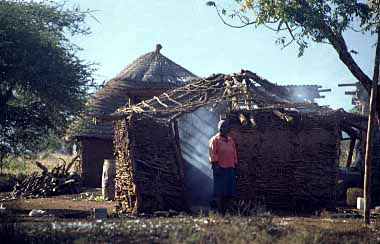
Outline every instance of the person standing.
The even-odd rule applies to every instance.
[[[238,162],[237,158],[237,154],[236,147],[234,140],[228,135],[230,131],[230,127],[227,121],[221,120],[218,124],[219,133],[213,136],[209,141],[209,159],[212,166],[213,174],[213,194],[216,201],[217,207],[220,214],[224,215],[230,202],[236,195],[236,185],[235,168]]]

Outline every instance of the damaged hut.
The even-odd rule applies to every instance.
[[[356,182],[347,182],[346,187],[356,187],[363,188],[364,176],[364,162],[366,146],[366,129],[368,124],[367,121],[363,121],[362,126],[363,130],[360,131],[357,141],[355,137],[350,139],[349,152],[349,158],[346,166],[348,169],[348,176],[357,173]],[[371,189],[372,193],[372,202],[374,206],[380,205],[380,131],[379,126],[375,126],[374,129],[373,150],[372,161],[372,180],[371,178],[372,185]],[[352,87],[353,89],[345,92],[346,95],[352,96],[352,104],[357,113],[367,118],[369,114],[369,95],[367,91],[360,82],[355,83],[351,83],[339,84],[340,87]],[[352,160],[354,156],[356,160]]]
[[[340,111],[335,111],[309,103],[300,103],[292,102],[292,91],[286,87],[278,86],[249,71],[243,71],[239,74],[227,75],[219,74],[192,82],[182,87],[171,90],[151,99],[133,106],[121,108],[110,117],[115,120],[116,180],[116,191],[117,209],[121,212],[151,212],[170,209],[183,210],[190,206],[208,205],[211,199],[212,179],[211,167],[208,162],[208,140],[216,131],[216,125],[221,117],[229,120],[233,126],[232,135],[236,142],[239,162],[237,172],[238,199],[243,203],[254,204],[259,202],[269,207],[290,209],[305,208],[334,207],[335,203],[336,186],[339,156],[340,132],[355,125],[346,121],[354,121],[356,116]]]
[[[125,68],[114,78],[108,81],[95,95],[89,102],[86,113],[81,120],[74,124],[70,130],[69,134],[76,139],[78,147],[78,153],[80,156],[80,163],[84,186],[100,187],[101,183],[102,167],[104,159],[114,159],[113,137],[114,133],[112,122],[106,122],[98,123],[94,122],[93,118],[112,113],[118,108],[125,105],[128,106],[161,94],[165,91],[182,85],[198,77],[194,74],[162,55],[160,51],[162,47],[159,43],[155,51],[144,54],[131,63]]]

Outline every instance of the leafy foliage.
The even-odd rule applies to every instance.
[[[69,41],[68,36],[78,34],[89,34],[89,30],[85,25],[84,21],[90,11],[83,12],[78,9],[68,10],[63,5],[52,2],[42,1],[25,1],[15,0],[11,1],[1,0],[0,5],[0,151],[0,158],[9,153],[14,154],[39,151],[47,146],[50,141],[51,135],[61,135],[74,116],[83,109],[91,79],[92,66],[79,59],[76,55],[79,48]]]
[[[368,4],[360,3],[363,1],[351,0],[311,0],[307,1],[301,0],[234,0],[239,4],[239,8],[231,11],[228,17],[237,18],[242,22],[242,27],[253,24],[257,26],[263,25],[276,31],[289,31],[291,42],[295,41],[300,47],[300,53],[301,55],[309,40],[317,42],[321,42],[328,41],[329,34],[324,25],[328,25],[334,33],[341,33],[349,28],[357,30],[358,26],[362,32],[371,30],[374,31],[375,24],[379,23],[375,19],[379,3],[378,0],[372,1]],[[206,5],[217,7],[216,2],[210,1]],[[283,41],[278,41],[283,45],[288,45]],[[220,12],[227,14],[225,9]]]

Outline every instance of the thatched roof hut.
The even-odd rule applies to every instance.
[[[204,79],[200,79],[178,88],[166,92],[156,97],[132,106],[120,108],[108,118],[116,120],[115,135],[115,146],[117,163],[116,190],[116,198],[120,212],[150,212],[167,209],[182,209],[186,206],[203,205],[207,204],[211,196],[211,172],[207,157],[207,142],[216,131],[217,121],[222,117],[228,119],[234,126],[232,135],[237,143],[239,165],[237,170],[239,199],[248,204],[261,201],[268,206],[285,208],[312,207],[332,207],[335,203],[335,187],[339,155],[340,132],[356,125],[346,124],[346,120],[355,121],[356,116],[340,111],[336,111],[310,103],[292,103],[293,93],[286,87],[278,86],[252,72],[244,70],[238,74],[227,75],[217,74]]]
[[[114,153],[112,140],[114,134],[112,122],[95,123],[94,118],[111,113],[121,106],[128,106],[150,98],[160,94],[169,89],[180,86],[198,77],[194,74],[163,55],[160,51],[162,47],[159,43],[155,51],[144,54],[125,67],[116,77],[108,81],[90,100],[88,104],[87,111],[81,120],[73,125],[70,133],[79,141],[82,169],[82,173],[84,180],[84,185],[100,187],[102,164],[104,159],[110,159],[114,158]]]

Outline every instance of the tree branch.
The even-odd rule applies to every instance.
[[[327,38],[331,44],[337,52],[341,61],[344,63],[354,76],[360,81],[367,91],[370,91],[372,81],[363,71],[357,64],[348,50],[346,43],[341,33],[334,33],[330,27],[324,22],[323,21],[321,29],[327,34]]]
[[[276,28],[276,29],[266,24],[263,24],[264,26],[273,31],[277,32],[287,30],[287,28]]]
[[[250,25],[258,23],[256,21],[248,22],[242,22],[245,24],[241,25],[233,25],[229,23],[224,19],[219,10],[217,6],[215,5],[213,5],[215,8],[219,17],[224,24],[232,28],[243,28]]]
[[[352,57],[352,56],[348,50],[346,43],[342,35],[338,32],[334,32],[331,28],[325,21],[322,17],[319,21],[320,25],[316,26],[321,32],[326,34],[326,37],[337,52],[341,61],[344,63],[351,72],[362,84],[368,92],[369,92],[372,85],[372,81],[363,71],[358,65]],[[304,0],[301,0],[300,2],[304,8],[312,14],[313,11],[308,2]]]
[[[293,30],[292,30],[287,22],[285,22],[286,27],[293,40],[296,41],[296,42],[300,47],[301,45],[298,40],[297,41],[293,33]]]

